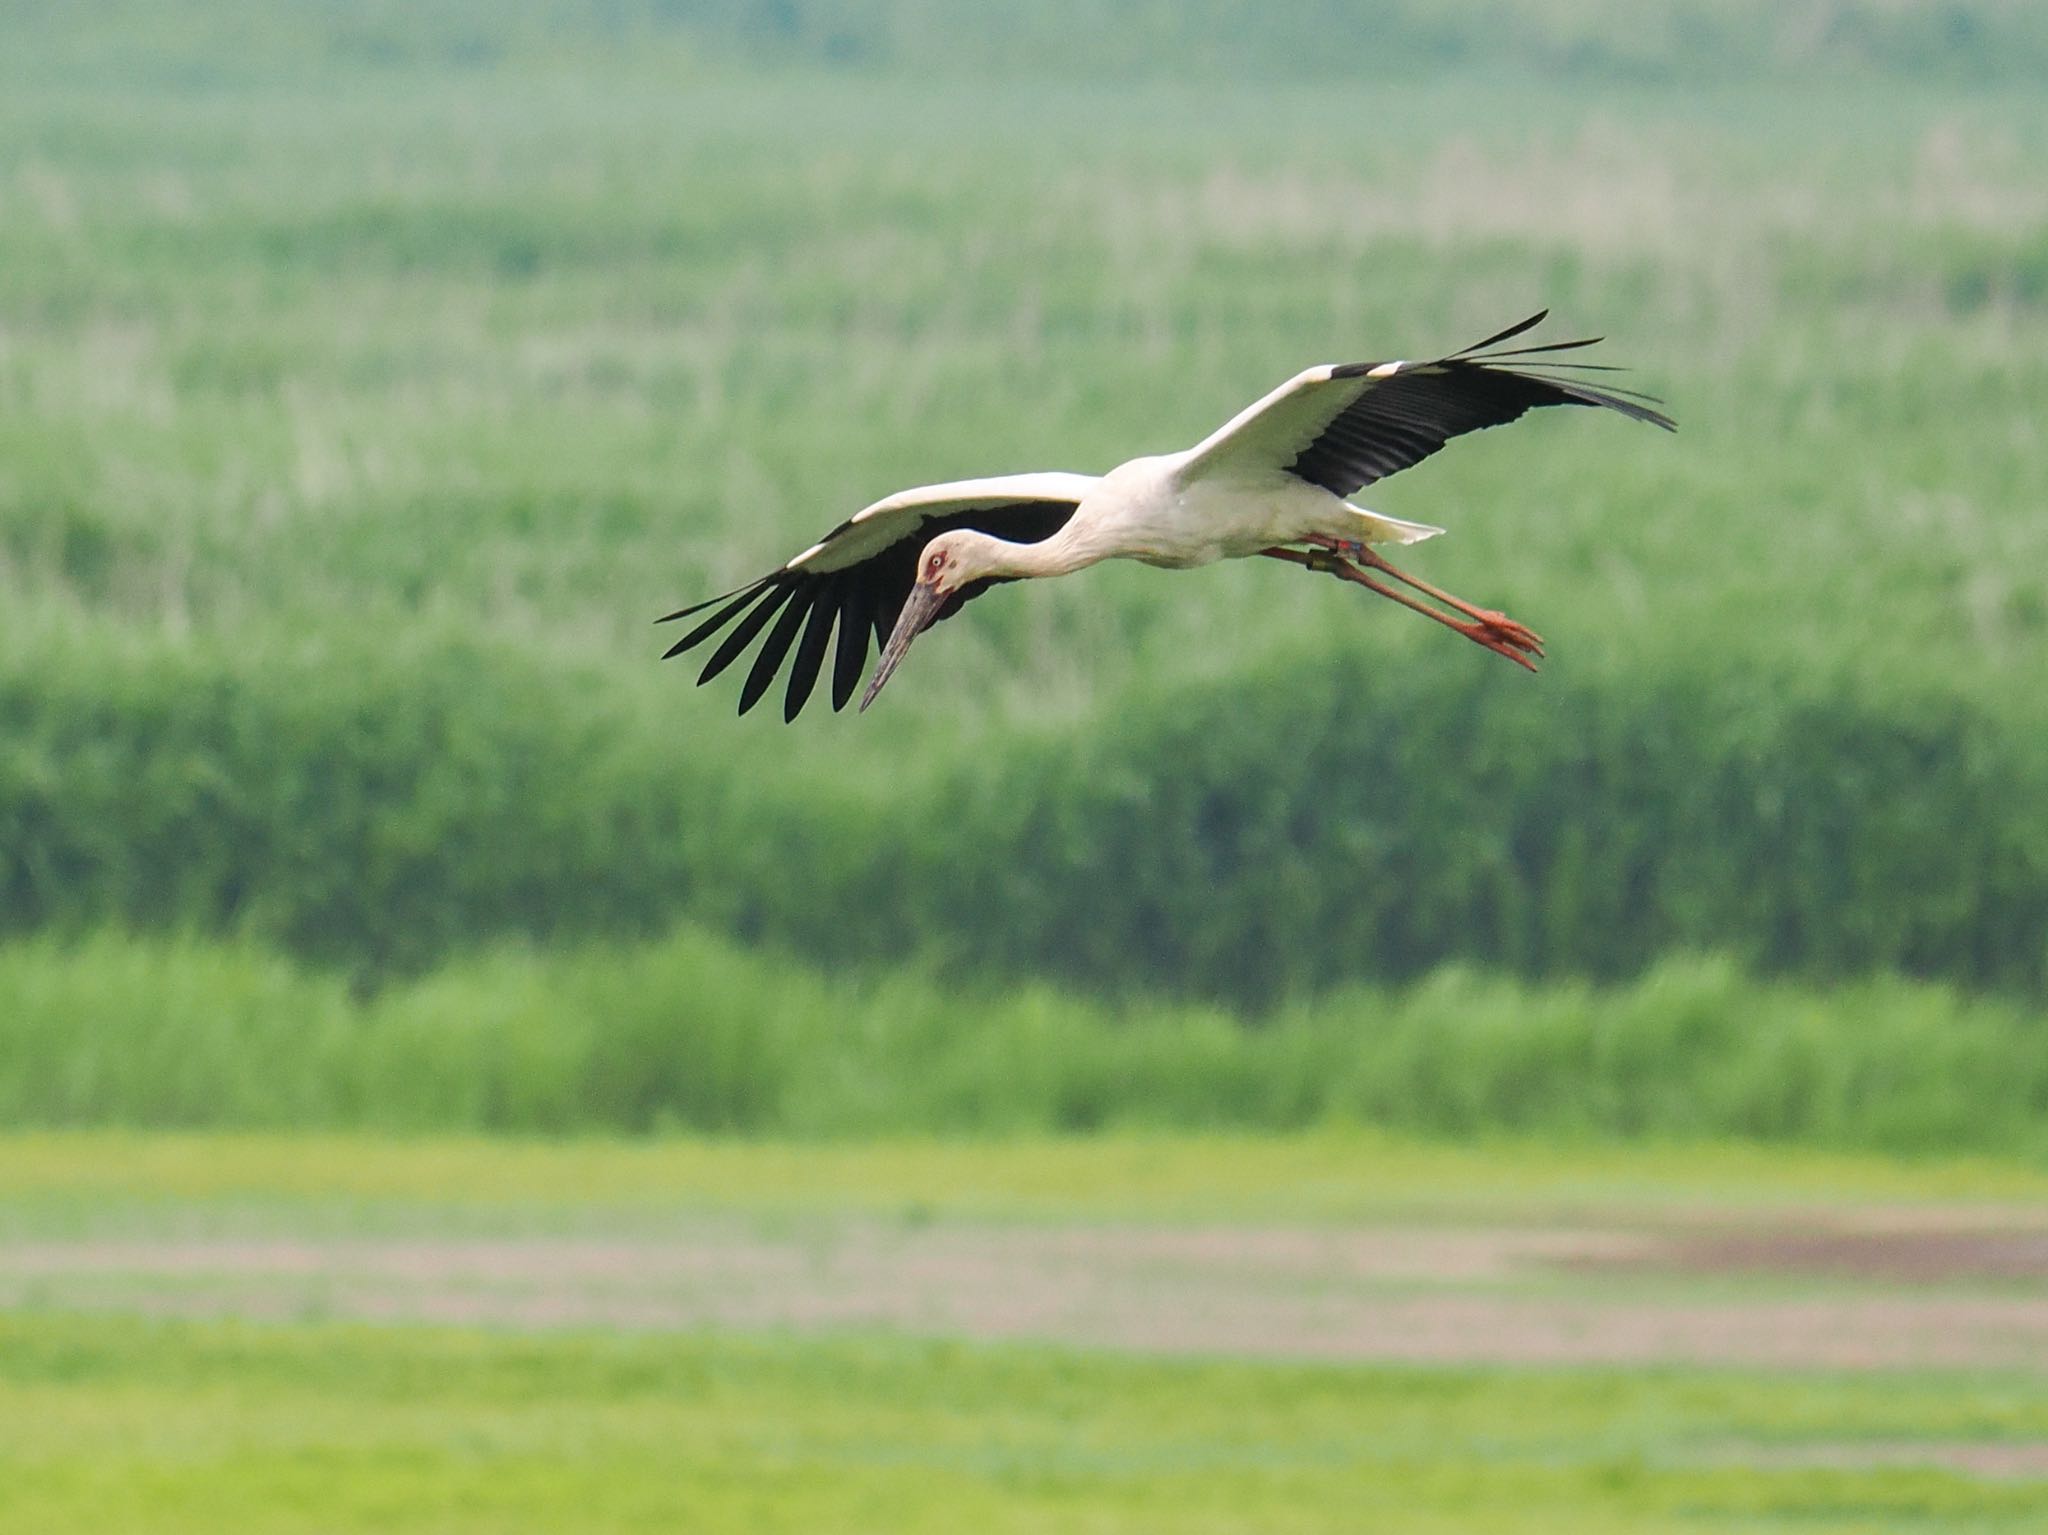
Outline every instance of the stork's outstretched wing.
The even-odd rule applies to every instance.
[[[1498,351],[1485,350],[1523,334],[1547,317],[1546,311],[1468,348],[1435,361],[1329,364],[1308,369],[1243,411],[1191,451],[1187,463],[1190,474],[1281,468],[1340,497],[1415,464],[1463,433],[1513,421],[1532,408],[1566,404],[1604,407],[1669,430],[1676,426],[1651,397],[1611,386],[1595,388],[1574,374],[1609,370],[1593,364],[1548,359],[1548,354],[1575,350],[1598,342],[1597,338]]]
[[[836,622],[838,635],[833,670],[833,708],[842,710],[858,686],[871,648],[889,635],[916,579],[918,557],[928,540],[952,529],[973,528],[1016,543],[1039,542],[1063,527],[1096,478],[1090,475],[1044,472],[952,482],[904,490],[866,507],[779,568],[745,587],[664,616],[663,623],[715,609],[668,649],[663,659],[685,653],[731,626],[698,678],[700,686],[725,671],[772,622],[740,692],[739,713],[746,714],[764,695],[794,646],[785,693],[784,720],[793,720],[814,690]],[[994,582],[980,582],[960,590],[937,616],[945,618]]]

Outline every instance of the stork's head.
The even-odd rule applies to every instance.
[[[985,533],[970,529],[959,529],[939,535],[926,544],[920,556],[917,585],[934,589],[943,599],[968,584],[996,573],[1009,547],[1003,541]]]
[[[949,599],[971,583],[992,574],[1003,544],[984,533],[963,529],[942,534],[926,544],[920,554],[915,582],[905,601],[860,705],[863,710],[872,702],[906,654],[912,640],[938,618]]]

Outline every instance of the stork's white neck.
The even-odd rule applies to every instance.
[[[1096,482],[1078,504],[1072,516],[1054,534],[1036,543],[1014,543],[986,534],[972,534],[962,579],[1050,577],[1070,573],[1107,559],[1123,557],[1151,559],[1170,533],[1177,489],[1170,459],[1148,458],[1127,462]]]
[[[1078,514],[1053,535],[1036,543],[1017,543],[991,538],[992,575],[1030,578],[1056,576],[1073,572],[1110,557],[1119,551],[1103,540],[1092,536],[1093,519],[1084,520]]]

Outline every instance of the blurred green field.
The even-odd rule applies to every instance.
[[[1293,83],[904,76],[818,68],[834,32],[818,12],[775,66],[736,63],[715,24],[619,31],[596,8],[530,7],[502,51],[444,47],[455,5],[422,12],[267,21],[210,70],[219,19],[144,49],[108,15],[37,13],[0,115],[0,925],[247,931],[372,984],[497,936],[659,932],[679,916],[840,962],[862,955],[1267,1006],[1310,990],[1463,961],[1540,976],[1628,976],[1677,946],[1822,979],[1894,970],[2038,997],[2048,970],[2048,727],[2037,676],[2048,642],[2048,455],[2038,429],[2048,297],[2047,110],[2026,85],[1873,66],[1915,8],[1838,6],[1813,71],[1650,82],[1616,68],[1557,77],[1467,62]],[[920,651],[912,684],[864,720],[734,721],[659,652],[651,616],[754,574],[882,490],[918,480],[1044,465],[1090,468],[1191,440],[1307,360],[1456,346],[1546,303],[1570,331],[1601,329],[1684,422],[1677,440],[1605,419],[1545,419],[1476,440],[1377,491],[1375,505],[1451,527],[1422,567],[1542,628],[1557,663],[1532,680],[1354,593],[1275,569],[1109,570],[996,597]],[[1564,6],[1523,5],[1514,26],[1556,35],[1686,51]],[[2024,7],[1970,8],[1978,61],[2023,58]]]
[[[1928,1377],[1795,1380],[1742,1374],[1370,1370],[1132,1361],[1075,1352],[901,1341],[499,1336],[469,1331],[130,1323],[31,1316],[0,1319],[1,1530],[332,1530],[934,1530],[982,1529],[1562,1531],[2027,1531],[2048,1515],[2042,1484],[1990,1482],[1940,1467],[1731,1466],[1732,1455],[1929,1435],[1981,1445],[2048,1433],[2048,1403],[2036,1382]]]
[[[2048,1397],[2036,1368],[1861,1369],[1288,1363],[988,1341],[808,1321],[770,1330],[598,1328],[563,1318],[489,1327],[353,1322],[348,1282],[302,1260],[378,1236],[403,1242],[404,1275],[431,1276],[434,1252],[483,1239],[501,1276],[466,1292],[485,1305],[515,1279],[517,1243],[717,1238],[721,1227],[676,1223],[689,1212],[748,1217],[823,1263],[848,1212],[866,1211],[909,1239],[1007,1221],[1054,1234],[1241,1223],[1248,1236],[1305,1221],[1334,1235],[1507,1223],[1523,1232],[1595,1218],[1800,1224],[1822,1211],[1873,1208],[1884,1231],[1921,1209],[1930,1232],[2040,1209],[2042,1174],[2013,1162],[1917,1162],[1670,1146],[1625,1155],[1524,1142],[1458,1149],[1369,1135],[746,1145],[731,1140],[537,1143],[287,1137],[158,1137],[99,1133],[0,1139],[0,1529],[496,1530],[769,1529],[1216,1529],[2008,1531],[2032,1529],[2048,1511]],[[1710,1276],[1652,1282],[1659,1309],[1772,1300],[1788,1281]],[[1802,1283],[1850,1312],[1905,1303],[1912,1290],[1837,1276]],[[142,1244],[167,1244],[178,1270],[141,1291],[105,1288]],[[1619,1280],[1560,1275],[1477,1292],[1614,1298]],[[55,1250],[86,1267],[22,1287],[23,1262]],[[1993,1298],[2034,1294],[2008,1279],[1946,1288]],[[208,1252],[235,1280],[215,1295],[191,1256]],[[1371,1291],[1389,1303],[1433,1291],[1412,1281]],[[283,1272],[243,1268],[273,1249],[295,1259]],[[591,1279],[565,1266],[541,1284],[570,1289]]]
[[[220,1207],[332,1210],[357,1219],[379,1209],[468,1207],[562,1216],[598,1209],[912,1212],[938,1217],[1209,1219],[1342,1222],[1437,1212],[1486,1219],[1607,1204],[1645,1208],[1784,1207],[1862,1202],[2036,1204],[2048,1198],[2048,1174],[2029,1161],[1990,1157],[1889,1157],[1670,1139],[1630,1148],[1495,1136],[1462,1146],[1354,1128],[1284,1136],[1126,1132],[1089,1139],[1054,1135],[977,1138],[900,1136],[829,1142],[690,1137],[545,1139],[273,1133],[13,1132],[0,1141],[0,1196],[13,1230],[90,1229],[96,1210],[134,1220],[139,1210]]]

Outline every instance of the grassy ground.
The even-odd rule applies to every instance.
[[[89,1211],[116,1202],[301,1204],[343,1209],[402,1204],[572,1210],[611,1206],[926,1212],[936,1215],[1337,1221],[1436,1210],[1499,1217],[1521,1207],[1553,1212],[1596,1203],[1762,1206],[1867,1201],[2048,1201],[2048,1173],[2030,1164],[1998,1159],[1891,1159],[1728,1144],[1622,1147],[1505,1140],[1473,1146],[1434,1144],[1357,1130],[1293,1137],[1150,1135],[973,1140],[907,1138],[799,1144],[711,1139],[525,1141],[473,1138],[388,1139],[369,1136],[158,1134],[95,1131],[0,1136],[0,1202],[16,1218],[25,1209]]]
[[[1741,1465],[1744,1456],[1927,1436],[1982,1445],[2048,1433],[2048,1398],[2037,1382],[1963,1378],[1799,1379],[1722,1374],[1572,1372],[1488,1373],[1132,1362],[1099,1355],[881,1340],[510,1337],[455,1331],[127,1324],[19,1316],[0,1321],[1,1530],[477,1531],[678,1529],[750,1531],[985,1530],[1594,1531],[2024,1531],[2048,1518],[2048,1488],[1924,1468]]]
[[[340,1324],[313,1310],[259,1325],[232,1318],[259,1304],[265,1281],[253,1274],[217,1321],[124,1318],[179,1305],[177,1280],[80,1317],[64,1290],[47,1286],[0,1315],[0,1529],[332,1531],[935,1529],[1613,1531],[2021,1532],[2048,1518],[2048,1388],[2034,1369],[1483,1368],[1129,1356],[1114,1348],[953,1341],[806,1326],[737,1333],[606,1328]],[[1891,1224],[1925,1202],[1940,1227],[1996,1205],[2040,1209],[2048,1186],[2038,1169],[1998,1163],[1903,1163],[1717,1148],[1672,1148],[1633,1155],[1522,1145],[1451,1149],[1365,1136],[792,1146],[694,1142],[537,1144],[97,1135],[13,1136],[0,1143],[0,1226],[13,1253],[140,1232],[230,1251],[252,1229],[298,1234],[302,1254],[339,1235],[404,1228],[409,1251],[457,1232],[633,1231],[688,1210],[776,1222],[861,1208],[942,1232],[962,1221],[1041,1222],[1254,1222],[1369,1234],[1387,1222],[1545,1221],[1607,1208],[1695,1223],[1888,1203]],[[1726,1304],[1784,1294],[1784,1285],[1722,1277],[1709,1292]],[[1819,1293],[1866,1306],[1888,1292],[1834,1278]],[[1389,1300],[1457,1289],[1413,1280],[1377,1292]]]

